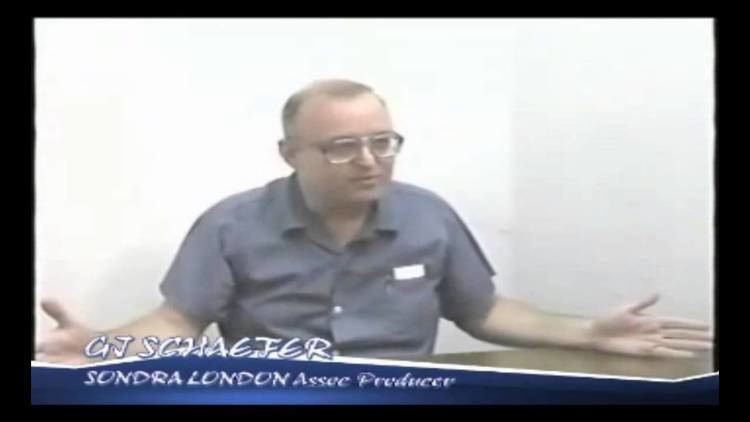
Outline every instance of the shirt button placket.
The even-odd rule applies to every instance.
[[[347,264],[351,257],[349,253],[344,253],[338,257],[335,263],[336,269],[332,289],[330,316],[332,333],[337,347],[336,353],[340,353],[339,344],[342,341],[346,342],[346,338],[351,334],[341,331],[347,325],[340,320],[345,315],[346,295],[341,293],[347,290],[338,288],[342,283],[346,283],[346,270]]]

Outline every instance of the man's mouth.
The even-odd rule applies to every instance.
[[[380,177],[377,175],[373,175],[369,176],[365,176],[357,177],[350,179],[355,183],[368,185],[375,184],[379,181]]]

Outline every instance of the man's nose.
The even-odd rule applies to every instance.
[[[356,156],[354,160],[357,164],[368,167],[372,167],[377,165],[377,159],[372,153],[368,145],[362,145],[358,155]]]

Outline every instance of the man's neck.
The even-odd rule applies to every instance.
[[[303,193],[305,204],[310,211],[315,214],[321,219],[328,222],[352,222],[366,219],[375,202],[345,203],[334,203],[326,202],[319,198]]]
[[[319,207],[316,209],[311,209],[320,219],[322,224],[339,247],[344,247],[359,234],[366,223],[369,213],[372,208],[372,204],[363,203],[344,206],[330,207]]]
[[[346,224],[347,223],[362,222],[367,218],[372,207],[372,203],[366,203],[362,204],[356,204],[344,205],[333,207],[322,207],[315,211],[320,217],[324,221],[335,224],[340,223]]]

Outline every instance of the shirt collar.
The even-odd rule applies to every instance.
[[[283,233],[293,230],[305,229],[315,224],[319,224],[317,216],[309,210],[305,203],[303,195],[297,178],[297,174],[293,173],[282,181],[280,191],[278,195],[280,206],[276,211],[278,224]],[[368,237],[373,235],[375,231],[382,232],[397,232],[398,228],[391,185],[385,191],[382,197],[378,200],[372,213],[365,224],[362,237]]]

